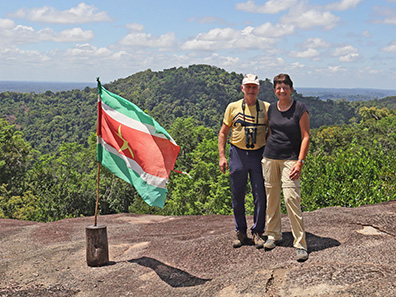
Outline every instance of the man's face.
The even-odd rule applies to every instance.
[[[246,99],[251,99],[255,100],[256,99],[259,92],[260,87],[258,85],[254,84],[244,84],[246,85],[242,85],[242,91],[244,94]]]

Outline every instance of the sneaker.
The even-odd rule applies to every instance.
[[[306,250],[302,249],[297,249],[296,252],[297,261],[302,262],[307,260],[308,258],[308,252]]]
[[[247,242],[247,238],[246,233],[242,233],[241,231],[237,231],[236,234],[237,239],[234,241],[233,241],[232,245],[234,248],[238,248],[240,247]]]
[[[263,248],[265,242],[263,238],[263,233],[254,232],[252,235],[253,235],[253,239],[256,249],[260,249]]]
[[[276,244],[282,241],[282,238],[278,240],[276,240],[272,238],[268,238],[264,244],[264,248],[268,250],[274,249],[276,246]]]

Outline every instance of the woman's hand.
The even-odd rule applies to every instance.
[[[301,161],[297,161],[293,166],[291,172],[289,176],[291,180],[294,180],[299,179],[302,171],[303,163]]]

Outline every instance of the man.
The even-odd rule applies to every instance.
[[[232,195],[232,204],[236,229],[236,239],[233,243],[233,247],[237,248],[248,242],[247,231],[247,226],[245,212],[245,200],[247,181],[249,175],[251,183],[254,202],[254,209],[253,224],[251,231],[256,248],[262,248],[264,244],[263,235],[265,225],[266,205],[266,196],[262,172],[261,161],[266,141],[267,113],[269,103],[258,100],[257,97],[260,89],[260,85],[258,77],[252,74],[247,74],[243,79],[241,88],[245,98],[229,104],[226,109],[221,129],[219,133],[218,145],[219,153],[219,165],[220,169],[224,174],[228,167],[227,160],[225,156],[225,145],[231,128],[229,159],[230,179],[230,184]]]

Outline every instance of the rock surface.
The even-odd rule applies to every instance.
[[[223,297],[242,296],[396,296],[396,200],[381,204],[352,208],[331,207],[303,214],[309,248],[309,259],[302,263],[296,261],[288,217],[282,216],[283,242],[272,251],[257,250],[252,244],[235,249],[230,244],[234,238],[234,225],[232,216],[192,216],[170,217],[150,215],[123,214],[98,216],[98,224],[107,226],[110,261],[105,267],[89,267],[86,262],[86,241],[85,228],[95,222],[93,217],[67,219],[55,222],[45,223],[0,219],[0,296],[209,296]]]

